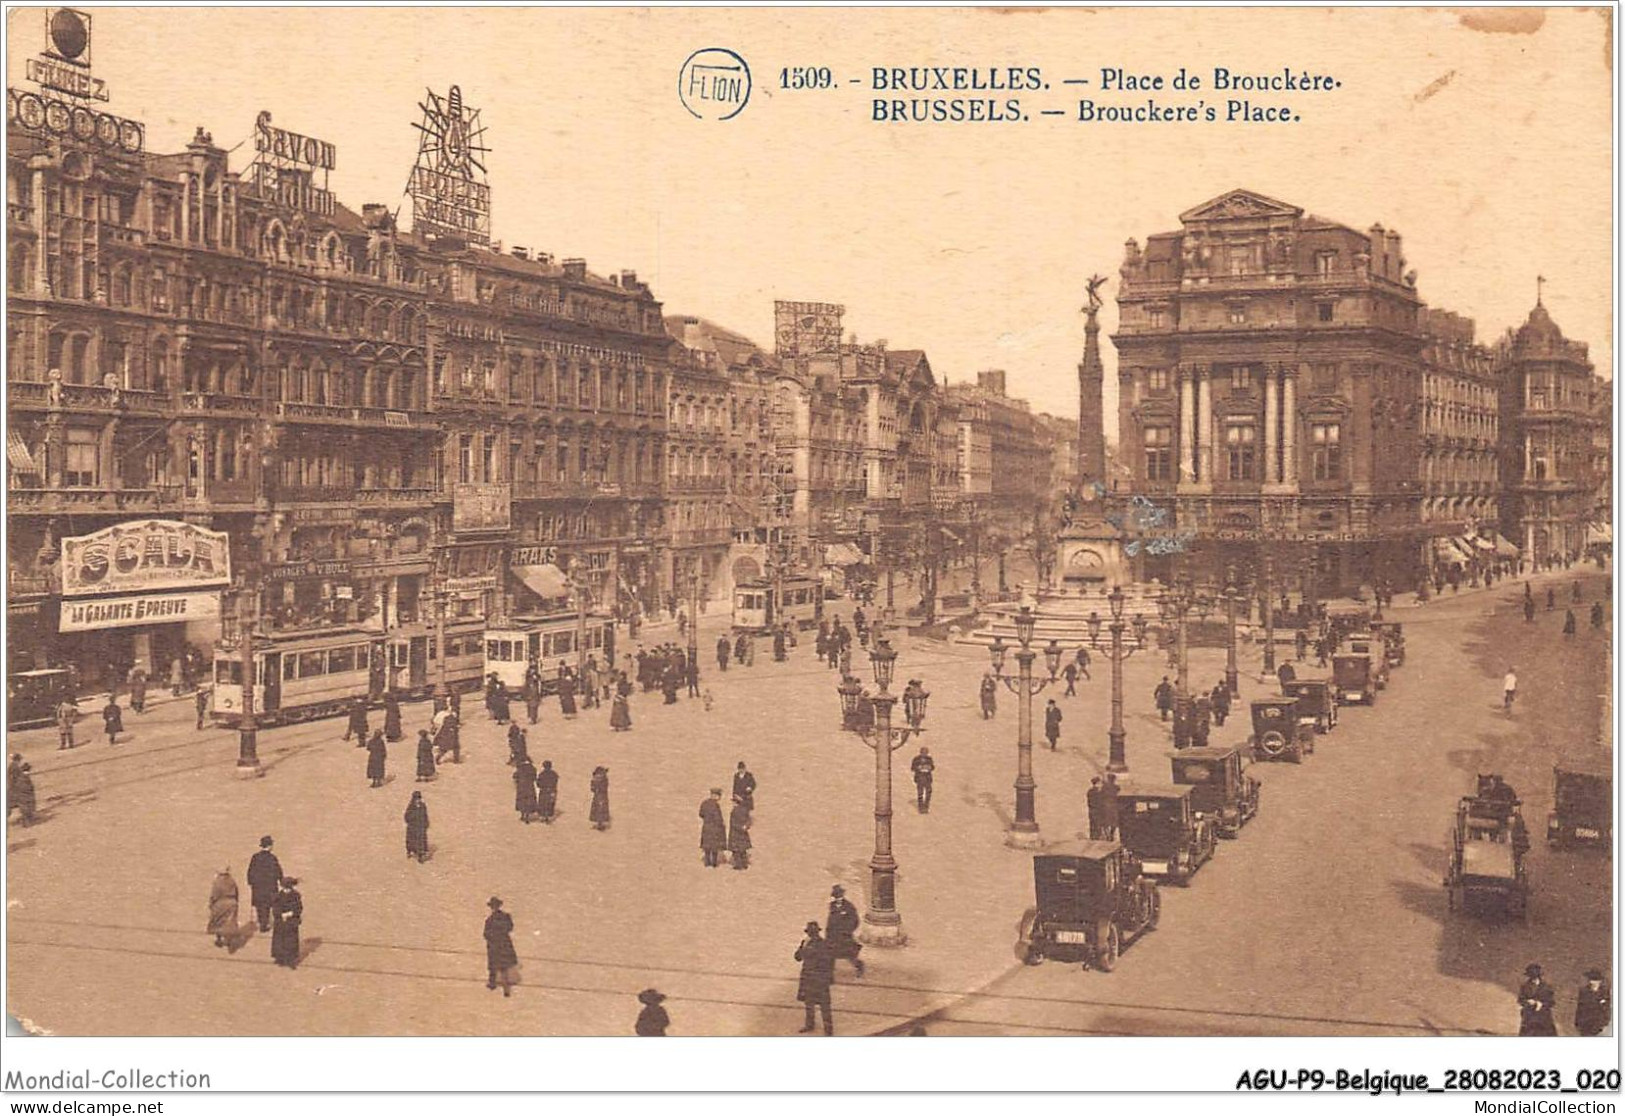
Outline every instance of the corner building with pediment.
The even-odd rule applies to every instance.
[[[1167,513],[1154,534],[1134,548],[1138,576],[1168,578],[1178,573],[1213,580],[1256,576],[1266,553],[1273,558],[1275,586],[1331,594],[1362,584],[1411,588],[1422,571],[1427,545],[1418,468],[1422,404],[1420,298],[1398,234],[1375,224],[1364,232],[1239,188],[1184,212],[1180,230],[1127,241],[1118,296],[1119,437],[1122,456],[1133,472],[1127,487]]]

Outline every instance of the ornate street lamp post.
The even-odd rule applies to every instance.
[[[1227,649],[1225,683],[1232,699],[1239,698],[1239,690],[1237,656],[1237,606],[1239,602],[1239,593],[1232,587],[1226,588],[1223,594],[1227,624]]]
[[[584,564],[579,556],[572,556],[568,569],[568,576],[572,586],[576,609],[576,678],[578,687],[585,676],[587,588],[583,578]]]
[[[1176,704],[1173,731],[1175,749],[1183,749],[1190,744],[1192,706],[1189,688],[1188,613],[1195,608],[1200,618],[1206,615],[1207,602],[1198,596],[1189,582],[1178,582],[1164,592],[1158,601],[1159,612],[1164,620],[1174,622],[1176,626]]]
[[[699,570],[699,559],[695,559],[690,568],[689,589],[688,655],[688,669],[695,678],[698,674],[698,636],[699,590],[700,577]]]
[[[441,553],[437,550],[433,560],[431,589],[435,620],[434,632],[436,661],[436,675],[432,692],[433,704],[437,710],[449,701],[450,693],[448,685],[447,656],[445,633],[449,603],[443,559]]]
[[[859,937],[869,945],[900,946],[907,940],[896,904],[896,861],[892,853],[891,753],[905,745],[911,733],[922,732],[929,693],[912,683],[903,695],[906,726],[894,738],[891,716],[897,697],[889,691],[897,653],[886,640],[876,640],[870,657],[878,692],[869,696],[855,678],[847,677],[836,688],[842,707],[843,729],[859,736],[875,752],[875,830],[869,903]]]
[[[251,566],[245,573],[240,599],[239,642],[241,654],[242,688],[242,707],[239,728],[239,751],[235,774],[239,777],[253,777],[263,774],[257,754],[257,725],[255,713],[255,687],[253,637],[258,625],[258,605],[259,587]]]
[[[1144,648],[1147,632],[1147,621],[1143,615],[1136,614],[1131,621],[1134,642],[1132,646],[1126,646],[1123,639],[1125,625],[1123,621],[1124,597],[1121,586],[1114,586],[1107,599],[1110,607],[1111,621],[1107,627],[1111,637],[1109,652],[1100,648],[1099,640],[1101,621],[1097,613],[1091,612],[1087,622],[1092,646],[1110,659],[1112,666],[1112,719],[1108,734],[1109,749],[1108,772],[1125,773],[1129,770],[1126,759],[1126,734],[1122,717],[1123,700],[1122,693],[1123,664],[1138,650]]]
[[[1263,670],[1266,677],[1273,677],[1276,671],[1274,638],[1273,557],[1266,551],[1263,560],[1263,578],[1262,605],[1265,634],[1263,656]]]
[[[1015,816],[1005,842],[1016,847],[1033,847],[1042,843],[1035,812],[1036,785],[1032,772],[1032,706],[1034,696],[1056,681],[1062,654],[1059,644],[1052,638],[1044,652],[1049,678],[1034,679],[1032,668],[1038,653],[1030,647],[1037,620],[1030,606],[1022,605],[1016,616],[1018,678],[1012,679],[1002,674],[1007,649],[1000,636],[996,638],[989,652],[996,675],[1019,699],[1018,738],[1018,775],[1014,786],[1016,797]]]

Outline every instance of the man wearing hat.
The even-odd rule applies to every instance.
[[[302,920],[302,897],[296,889],[297,879],[290,876],[281,876],[280,886],[272,905],[271,912],[274,922],[272,929],[271,952],[274,961],[277,965],[295,969],[300,958],[300,927]]]
[[[832,897],[826,922],[828,940],[826,944],[831,954],[831,971],[834,959],[846,959],[852,961],[858,976],[863,977],[864,965],[859,955],[863,946],[855,940],[855,934],[860,924],[860,918],[854,905],[845,897],[844,888],[838,884],[831,889]]]
[[[794,954],[794,959],[802,963],[797,998],[804,1004],[805,1022],[799,1033],[811,1033],[814,1029],[814,1006],[821,1010],[825,1036],[833,1035],[831,988],[834,980],[833,967],[835,957],[830,944],[821,937],[818,924],[814,921],[806,923],[804,940]]]
[[[255,909],[259,931],[263,933],[271,929],[271,913],[282,878],[280,863],[272,851],[273,839],[267,835],[260,839],[260,850],[253,855],[247,868],[246,879],[251,891],[251,904]]]
[[[487,900],[491,913],[485,921],[483,933],[487,951],[488,967],[488,989],[495,990],[500,983],[505,997],[511,996],[511,987],[516,982],[518,959],[512,940],[514,925],[511,916],[502,910],[502,901],[494,896]]]
[[[720,803],[722,792],[720,788],[712,788],[709,797],[700,803],[699,814],[703,824],[700,839],[704,866],[715,869],[719,865],[721,849],[727,844],[727,830]]]
[[[1104,792],[1101,778],[1097,776],[1092,778],[1090,787],[1086,793],[1086,804],[1090,838],[1094,840],[1103,840],[1105,835],[1104,817],[1105,813]]]
[[[670,1023],[669,1016],[661,1004],[666,997],[657,990],[650,988],[638,993],[638,999],[644,1006],[640,1012],[635,1025],[635,1035],[641,1037],[666,1037],[666,1029]]]
[[[930,756],[928,747],[922,746],[918,754],[911,762],[911,769],[916,786],[917,800],[917,809],[922,813],[929,812],[933,787],[935,760]]]
[[[734,797],[742,801],[748,813],[754,811],[754,792],[757,788],[757,783],[755,777],[747,768],[745,761],[739,760],[733,779],[732,792]]]
[[[1592,968],[1585,973],[1585,983],[1579,988],[1574,1022],[1577,1033],[1583,1036],[1592,1036],[1602,1034],[1611,1023],[1611,993],[1604,985],[1602,971]]]
[[[1529,964],[1525,971],[1526,980],[1519,989],[1520,1021],[1519,1036],[1553,1036],[1557,1034],[1554,1015],[1555,995],[1550,986],[1544,982],[1542,967],[1537,964]]]

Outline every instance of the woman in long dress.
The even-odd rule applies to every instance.
[[[614,731],[628,731],[631,726],[631,720],[628,701],[624,695],[618,694],[613,698],[610,726]]]
[[[392,742],[399,741],[404,737],[401,720],[401,712],[398,700],[392,691],[386,695],[384,703],[384,732],[387,741]]]
[[[289,876],[283,876],[280,890],[272,904],[272,916],[273,920],[271,950],[273,959],[277,965],[292,968],[297,968],[300,951],[300,927],[302,920],[302,897],[296,889],[297,879]]]
[[[436,775],[436,765],[433,742],[427,729],[420,729],[418,734],[416,760],[416,781],[432,781]]]
[[[560,679],[558,685],[561,710],[563,717],[572,718],[577,714],[576,695],[576,680],[572,674],[564,674]]]
[[[385,776],[387,750],[382,729],[375,729],[366,743],[368,758],[366,773],[372,788],[381,787]]]
[[[609,804],[609,780],[607,767],[601,766],[595,768],[591,778],[592,799],[589,814],[589,818],[595,829],[602,831],[608,828],[611,820]]]
[[[238,926],[239,896],[238,886],[231,875],[229,866],[220,871],[213,881],[209,902],[209,916],[207,930],[215,936],[215,947],[224,947],[228,946],[228,937],[235,934]]]
[[[512,939],[514,925],[512,917],[502,910],[502,902],[499,898],[493,897],[487,902],[492,911],[486,920],[483,932],[487,950],[488,966],[488,989],[495,990],[500,984],[505,997],[511,996],[511,986],[517,982],[518,959]]]
[[[521,755],[512,775],[515,785],[515,807],[523,823],[529,824],[538,812],[538,801],[536,781],[536,770],[528,755]]]
[[[425,861],[428,853],[428,840],[427,836],[430,823],[427,807],[423,800],[421,791],[414,791],[404,814],[405,831],[405,846],[408,857],[415,857],[420,863]]]

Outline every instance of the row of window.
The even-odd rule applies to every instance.
[[[1227,481],[1258,481],[1257,426],[1246,423],[1235,423],[1225,426],[1223,453]],[[1341,423],[1311,423],[1310,431],[1311,478],[1317,481],[1331,481],[1342,477]],[[1149,481],[1171,481],[1176,480],[1173,427],[1166,425],[1155,425],[1144,428],[1145,477]]]

